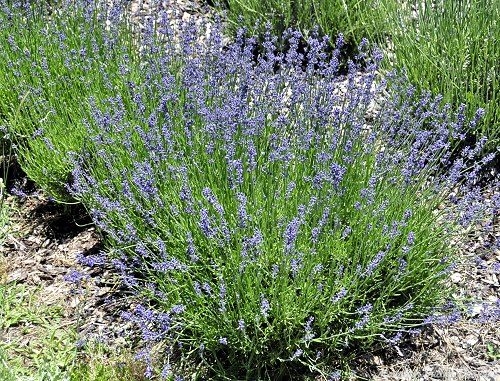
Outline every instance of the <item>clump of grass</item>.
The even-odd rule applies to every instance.
[[[7,362],[7,359],[3,349],[0,348],[0,376],[2,380],[7,381],[15,381],[16,379],[12,369]]]
[[[165,378],[183,370],[177,367],[179,358],[201,364],[209,376],[226,379],[285,379],[309,372],[323,375],[336,374],[331,365],[357,352],[392,343],[421,326],[445,301],[452,291],[443,286],[454,255],[447,243],[463,226],[469,226],[487,208],[475,183],[479,169],[491,156],[468,166],[481,150],[481,145],[457,152],[451,141],[462,139],[469,124],[460,110],[457,114],[428,94],[415,98],[415,90],[390,77],[386,86],[377,76],[380,53],[368,54],[365,42],[357,58],[368,65],[364,76],[357,76],[358,66],[351,60],[347,77],[339,76],[339,57],[343,39],[339,38],[332,56],[324,54],[328,41],[311,38],[306,62],[298,49],[301,33],[289,31],[285,37],[290,49],[279,55],[269,35],[264,42],[264,54],[253,60],[255,39],[239,34],[236,42],[223,48],[220,30],[213,29],[205,45],[198,44],[196,31],[186,31],[179,48],[162,49],[148,67],[152,78],[163,78],[134,88],[128,98],[114,97],[107,102],[94,102],[93,119],[87,124],[95,146],[82,156],[75,155],[73,194],[87,206],[98,227],[108,234],[110,248],[109,260],[123,273],[125,282],[151,301],[127,316],[142,328],[144,340],[154,347],[160,340],[166,347],[164,369],[155,369],[146,350],[140,354],[147,364],[146,374],[161,373]],[[383,108],[366,121],[367,110],[375,104]],[[455,202],[455,208],[439,209],[445,202]],[[475,125],[482,114],[480,110],[470,125]],[[382,88],[388,89],[384,99],[379,98]],[[454,314],[440,318],[453,320]]]
[[[47,380],[98,381],[144,381],[144,366],[134,359],[130,348],[110,348],[106,345],[95,342],[88,342],[82,347],[77,347],[77,326],[63,324],[63,305],[47,306],[40,302],[40,290],[30,288],[22,284],[0,282],[0,332],[2,339],[0,346],[0,380],[5,381],[26,379],[37,381]]]
[[[144,370],[144,365],[137,360],[131,353],[130,349],[121,349],[111,348],[97,342],[90,342],[85,344],[84,348],[80,350],[69,373],[69,380],[75,381],[145,381]]]
[[[127,82],[135,77],[133,60],[138,56],[132,30],[119,2],[82,1],[51,4],[45,1],[35,2],[0,1],[0,67],[0,120],[7,125],[10,133],[9,139],[17,146],[17,159],[28,176],[50,195],[59,200],[66,201],[70,199],[66,187],[72,169],[66,152],[81,149],[86,139],[83,121],[89,115],[88,96],[108,97],[115,93],[127,92]]]
[[[38,302],[38,290],[31,289],[22,284],[6,283],[0,285],[0,301],[2,305],[2,310],[0,314],[0,329],[4,339],[0,347],[7,357],[3,362],[8,362],[11,371],[18,379],[24,376],[30,376],[37,374],[41,380],[44,374],[51,374],[54,379],[61,378],[75,353],[70,329],[61,329],[58,325],[62,316],[62,309],[58,306],[46,306]]]
[[[385,2],[386,13],[395,21],[388,25],[393,45],[394,65],[405,69],[410,80],[421,89],[431,90],[435,94],[442,94],[445,101],[458,105],[465,102],[470,110],[485,108],[486,112],[483,119],[473,132],[477,138],[483,135],[490,136],[487,151],[494,152],[500,145],[500,94],[498,62],[500,62],[500,2],[493,0],[482,1],[468,0],[442,0],[436,1],[427,0],[413,2],[413,12],[410,7],[389,1]]]

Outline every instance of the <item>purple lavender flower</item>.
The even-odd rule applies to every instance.
[[[462,317],[460,311],[456,310],[450,313],[446,314],[437,314],[431,315],[424,319],[423,324],[426,325],[432,324],[437,325],[449,325],[454,324],[460,321]]]
[[[172,369],[170,363],[168,363],[163,366],[161,374],[161,379],[165,380],[172,375]]]
[[[194,289],[195,292],[197,296],[202,296],[202,291],[201,286],[199,282],[195,281],[193,285]]]
[[[398,344],[402,339],[403,336],[403,332],[399,331],[395,334],[395,335],[385,340],[389,343],[389,344],[394,345]]]
[[[367,304],[359,308],[355,311],[359,314],[369,314],[373,308],[372,304],[371,303],[367,303]]]
[[[174,271],[178,270],[182,272],[186,271],[187,270],[187,266],[179,261],[179,260],[175,258],[172,258],[168,259],[163,260],[165,261],[159,262],[153,262],[151,266],[154,270],[166,273],[170,271]]]
[[[290,263],[291,273],[292,271],[292,277],[296,277],[301,267],[302,263],[302,258],[293,258]]]
[[[238,214],[239,224],[241,228],[245,228],[247,225],[248,219],[249,219],[246,208],[247,200],[246,196],[242,193],[238,193],[237,195],[238,203],[239,201],[238,208]]]
[[[246,145],[248,150],[247,154],[248,160],[247,164],[250,171],[252,171],[256,169],[257,165],[257,151],[255,145],[252,140],[249,140]]]
[[[186,306],[184,305],[175,305],[170,309],[170,313],[174,315],[180,314],[186,311]]]
[[[135,360],[140,360],[144,362],[146,366],[145,370],[144,375],[147,378],[152,378],[153,372],[151,353],[149,348],[145,348],[141,350],[135,355]]]
[[[244,331],[246,326],[244,321],[243,319],[239,319],[238,322],[238,328],[236,328],[240,331]]]
[[[285,252],[289,253],[293,248],[298,235],[301,224],[301,221],[296,216],[287,226],[285,230],[283,235],[285,246]]]
[[[272,267],[272,271],[271,275],[273,279],[275,279],[279,272],[279,266],[277,264],[273,264]]]
[[[319,227],[314,227],[311,231],[312,241],[315,243],[317,243],[320,233],[320,231],[321,231]]]
[[[409,246],[413,246],[415,242],[415,233],[413,232],[409,232],[407,239],[407,242]]]
[[[138,305],[132,313],[126,312],[121,314],[123,318],[132,322],[139,326],[144,340],[149,343],[158,341],[164,339],[171,329],[172,323],[172,318],[170,314],[155,311],[151,309],[147,308],[142,305]]]
[[[86,256],[82,253],[77,253],[76,258],[77,262],[81,264],[89,267],[100,266],[104,265],[106,262],[106,254],[103,252],[98,253],[100,254],[94,255],[88,255]]]
[[[193,262],[197,262],[199,259],[198,255],[196,253],[196,247],[195,247],[191,232],[188,232],[187,235],[187,247],[186,251],[188,256],[192,263]]]
[[[89,278],[89,276],[81,272],[74,269],[72,269],[69,273],[64,276],[64,280],[67,282],[72,283],[79,285],[85,280]]]
[[[222,312],[226,311],[226,297],[227,291],[226,286],[224,282],[223,282],[219,284],[219,310]]]
[[[264,240],[263,235],[260,229],[256,228],[252,237],[249,238],[247,242],[251,248],[258,248],[263,244]]]
[[[215,235],[215,231],[212,226],[211,220],[207,209],[203,208],[200,212],[200,217],[199,226],[201,230],[206,237],[210,239],[211,238]]]
[[[298,348],[292,355],[290,359],[291,360],[293,361],[294,360],[297,358],[301,357],[303,355],[304,351],[302,349]]]
[[[149,257],[150,253],[146,245],[141,241],[139,241],[136,245],[135,250],[135,254],[136,252],[139,256],[144,258]]]
[[[286,190],[285,196],[288,200],[290,198],[292,193],[296,186],[296,183],[292,181],[293,182],[288,183]]]
[[[185,211],[190,215],[193,211],[193,197],[191,193],[191,191],[188,185],[187,184],[183,184],[179,193],[179,198],[185,205]]]
[[[341,300],[343,298],[347,295],[347,290],[344,288],[343,287],[340,291],[333,296],[332,295],[331,302],[334,304]]]
[[[203,189],[202,193],[204,197],[214,208],[220,216],[224,216],[224,209],[217,199],[217,198],[214,194],[210,188],[207,187]]]
[[[212,289],[209,283],[205,282],[204,282],[201,287],[202,287],[203,291],[208,295],[210,296],[212,293]]]
[[[351,233],[352,231],[351,227],[348,226],[343,230],[342,235],[342,239],[346,239]]]
[[[310,316],[304,326],[305,332],[304,339],[305,341],[309,341],[313,339],[315,336],[312,325],[314,318],[313,316]]]
[[[340,370],[334,370],[328,377],[328,381],[340,381],[341,379],[342,374]]]
[[[382,261],[386,255],[388,253],[385,251],[381,251],[379,252],[378,252],[374,259],[368,264],[363,274],[363,275],[367,277],[372,275],[373,273]]]
[[[155,178],[153,170],[149,162],[143,162],[141,163],[136,163],[135,165],[133,177],[134,184],[135,184],[141,194],[145,199],[149,199],[153,197],[158,195],[158,191],[153,179]]]
[[[263,317],[266,318],[269,316],[269,312],[271,308],[269,301],[261,295],[261,300],[260,311]]]
[[[241,160],[237,159],[238,160],[231,160],[229,164],[229,168],[231,172],[230,174],[232,179],[232,185],[233,189],[242,184],[243,182],[243,175],[244,169],[243,164]]]
[[[12,188],[11,187],[10,193],[11,193],[16,196],[22,198],[28,197],[29,195],[20,188],[16,186]]]
[[[406,222],[412,217],[413,213],[414,212],[410,209],[406,209],[403,216],[403,221]]]
[[[324,268],[323,264],[316,264],[313,268],[311,273],[314,275],[318,274],[322,272]]]
[[[336,188],[339,186],[343,178],[346,171],[346,168],[341,166],[340,165],[336,163],[332,163],[330,167],[330,176],[332,185]]]
[[[360,320],[359,320],[355,323],[354,328],[351,329],[351,332],[362,329],[363,328],[368,324],[370,319],[370,315],[368,314],[366,314],[362,316]]]
[[[500,274],[500,262],[497,261],[492,264],[492,271],[496,274]]]

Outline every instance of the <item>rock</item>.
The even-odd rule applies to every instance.
[[[464,341],[464,344],[467,346],[471,347],[478,343],[479,340],[477,336],[475,336],[469,335],[469,337],[468,335]]]
[[[456,272],[451,275],[451,279],[453,283],[457,283],[461,282],[462,278],[462,275],[460,273]]]

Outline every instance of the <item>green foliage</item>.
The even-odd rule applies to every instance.
[[[74,346],[75,335],[67,330],[61,329],[57,326],[62,316],[62,309],[58,306],[47,306],[38,302],[38,292],[29,289],[23,285],[9,284],[1,284],[0,289],[0,302],[2,306],[0,313],[0,329],[5,339],[0,346],[1,350],[6,354],[8,363],[12,373],[19,377],[33,376],[34,371],[39,375],[38,379],[61,380],[66,368],[70,364],[75,353]]]
[[[3,349],[4,348],[0,348],[0,379],[4,381],[17,381],[17,380],[13,371],[12,367],[8,364],[7,359],[7,357]]]
[[[500,346],[490,342],[488,342],[487,345],[487,356],[490,360],[495,361],[499,360],[500,358]]]
[[[500,2],[496,0],[435,0],[413,1],[405,6],[398,2],[385,0],[385,8],[388,16],[393,22],[388,24],[393,48],[393,66],[405,69],[409,79],[421,89],[431,90],[435,94],[443,94],[445,102],[450,102],[456,106],[462,103],[469,105],[469,116],[478,108],[484,108],[486,112],[484,119],[473,131],[477,136],[486,135],[491,138],[487,149],[494,152],[500,143],[500,72],[499,68],[500,56]]]
[[[117,267],[140,278],[129,282],[154,303],[158,312],[141,309],[131,319],[139,323],[151,341],[163,339],[187,357],[197,360],[219,377],[279,380],[309,371],[326,374],[334,361],[390,341],[420,325],[452,292],[443,286],[453,254],[447,244],[457,231],[458,216],[476,214],[464,209],[436,211],[456,186],[460,196],[469,194],[468,184],[460,184],[464,161],[450,162],[452,133],[460,134],[460,118],[431,96],[412,97],[412,90],[389,83],[382,108],[366,127],[365,115],[369,104],[379,99],[376,64],[362,77],[356,77],[356,68],[351,68],[345,97],[335,96],[341,86],[334,70],[322,77],[312,69],[303,72],[293,50],[285,53],[291,59],[275,74],[271,53],[254,64],[251,49],[242,42],[223,49],[201,50],[202,60],[186,60],[185,66],[164,76],[172,80],[137,88],[131,98],[144,100],[134,110],[125,110],[122,103],[113,100],[96,106],[90,134],[97,143],[75,171],[75,191],[109,239],[112,259],[122,261]],[[114,129],[102,129],[106,117],[115,120]],[[452,175],[440,163],[459,164]],[[333,62],[318,62],[318,67],[332,68]]]
[[[370,0],[276,0],[265,1],[257,0],[215,0],[219,10],[225,10],[229,21],[229,30],[235,33],[239,28],[244,27],[253,32],[262,33],[265,29],[266,23],[270,23],[273,35],[281,36],[286,29],[291,28],[298,29],[306,36],[310,35],[311,31],[318,25],[320,35],[328,35],[334,40],[339,33],[343,33],[349,45],[355,46],[360,43],[362,38],[368,35],[377,35],[384,31],[377,27],[377,21],[380,16],[380,1]]]
[[[48,306],[40,302],[41,296],[39,290],[33,290],[23,285],[0,283],[0,334],[2,338],[0,345],[0,381],[17,381],[21,380],[32,381],[143,381],[143,367],[134,360],[130,354],[130,349],[113,350],[102,344],[90,342],[82,349],[77,350],[76,345],[77,337],[75,325],[67,325],[61,326],[63,311],[61,305]]]
[[[86,140],[84,123],[89,114],[88,97],[93,96],[97,98],[120,92],[127,91],[127,80],[134,77],[132,60],[138,55],[131,29],[125,19],[115,20],[111,27],[106,27],[105,9],[97,9],[91,2],[87,7],[80,5],[60,5],[57,12],[44,2],[34,2],[28,7],[5,6],[0,12],[0,68],[0,118],[9,128],[11,140],[16,144],[18,161],[28,176],[50,195],[61,201],[70,199],[66,188],[71,171],[68,153],[81,150]]]
[[[129,348],[110,348],[102,343],[94,342],[90,342],[85,344],[84,348],[80,350],[69,372],[68,381],[146,381],[147,379],[144,375],[144,365],[139,363],[131,354]]]

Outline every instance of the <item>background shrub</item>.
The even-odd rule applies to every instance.
[[[79,150],[86,140],[86,130],[83,124],[90,116],[88,101],[89,96],[106,98],[114,94],[128,91],[127,82],[136,79],[138,70],[137,47],[130,28],[119,4],[115,2],[107,7],[103,2],[83,1],[65,2],[53,8],[46,2],[0,2],[0,67],[0,119],[9,127],[10,137],[17,145],[17,157],[25,173],[50,195],[60,200],[69,200],[69,195],[66,188],[72,168],[66,153]]]
[[[290,0],[286,1],[280,0],[263,1],[255,0],[215,0],[211,1],[221,10],[225,11],[228,21],[228,30],[235,34],[238,29],[244,27],[256,34],[263,34],[267,22],[271,24],[272,35],[281,36],[289,27],[300,31],[304,36],[308,36],[317,26],[319,34],[334,37],[340,33],[344,34],[347,44],[356,47],[367,35],[374,36],[384,32],[377,23],[380,16],[381,1],[337,0],[316,0],[312,1],[300,0]]]
[[[108,237],[110,247],[109,260],[123,273],[125,282],[151,301],[127,317],[141,326],[146,342],[166,344],[164,375],[171,373],[179,355],[202,364],[213,377],[283,380],[305,371],[327,375],[338,358],[386,343],[393,343],[419,326],[444,303],[451,290],[443,285],[454,256],[447,244],[460,226],[468,226],[485,207],[475,183],[477,170],[464,177],[468,163],[478,155],[481,146],[466,150],[452,158],[451,139],[460,139],[467,125],[462,110],[455,116],[429,93],[415,99],[415,90],[392,78],[387,86],[376,75],[380,54],[368,55],[364,44],[357,59],[369,63],[365,75],[357,75],[358,66],[350,61],[348,77],[338,76],[341,38],[329,59],[324,53],[327,42],[311,38],[305,64],[298,47],[300,32],[287,33],[289,51],[278,55],[270,37],[264,42],[265,54],[253,61],[255,39],[239,35],[236,42],[223,48],[220,32],[214,28],[206,46],[198,45],[196,36],[186,32],[177,57],[175,49],[164,49],[146,70],[155,79],[133,89],[128,98],[114,97],[105,102],[94,102],[89,131],[95,145],[85,155],[76,158],[73,190]],[[454,189],[455,208],[438,210]],[[382,110],[370,113],[367,123],[367,110],[378,105]],[[386,89],[385,99],[379,98],[381,89]],[[89,264],[103,259],[85,258]],[[140,356],[149,362],[147,351]]]
[[[435,94],[442,94],[445,101],[458,105],[465,102],[469,107],[469,117],[478,107],[487,110],[482,121],[475,128],[475,136],[488,135],[490,139],[487,148],[489,152],[494,152],[500,145],[500,92],[498,62],[500,62],[500,2],[493,0],[478,1],[474,0],[447,0],[433,1],[413,1],[406,7],[391,1],[386,1],[387,12],[393,22],[389,26],[394,55],[394,65],[405,69],[410,80],[421,89],[431,90]]]

